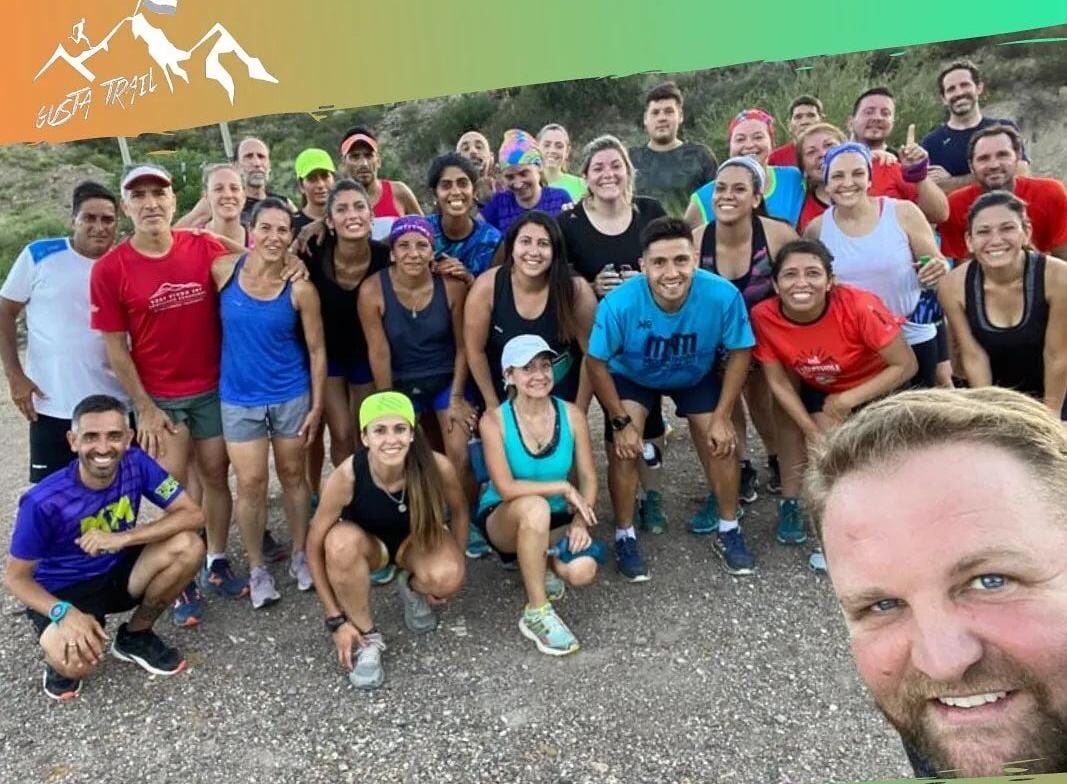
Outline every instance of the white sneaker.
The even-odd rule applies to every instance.
[[[251,602],[254,609],[259,609],[278,602],[281,597],[276,588],[274,579],[264,565],[253,568],[250,575]]]
[[[313,582],[306,555],[303,551],[294,551],[291,556],[288,571],[289,575],[296,580],[299,591],[309,591],[313,586]]]
[[[357,657],[355,665],[349,676],[350,683],[357,688],[365,690],[371,690],[380,687],[384,681],[384,673],[381,662],[382,652],[387,649],[382,636],[378,631],[363,635],[361,643],[357,651]]]

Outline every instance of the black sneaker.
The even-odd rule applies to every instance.
[[[749,460],[743,460],[741,464],[738,501],[745,504],[750,504],[754,502],[758,499],[758,473]]]
[[[289,548],[275,539],[268,529],[264,534],[262,551],[264,559],[269,562],[279,562],[287,560],[289,556]]]
[[[775,495],[781,494],[781,477],[779,464],[777,455],[768,455],[767,469],[769,474],[767,482],[767,487],[768,491]]]
[[[186,666],[186,661],[176,649],[168,645],[150,629],[140,632],[130,632],[124,622],[118,630],[111,649],[112,655],[120,660],[135,663],[150,673],[158,675],[173,675],[183,670]]]
[[[43,688],[46,696],[57,701],[66,701],[77,697],[82,687],[82,681],[64,677],[50,666],[46,664],[43,680]]]

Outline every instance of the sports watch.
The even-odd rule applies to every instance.
[[[71,602],[63,601],[57,601],[49,610],[48,614],[51,621],[58,624],[66,615],[69,610],[72,606]]]
[[[328,617],[325,620],[325,625],[332,636],[342,625],[348,621],[347,616],[342,613],[337,615]]]
[[[609,420],[613,431],[618,432],[624,429],[624,428],[632,423],[632,419],[628,414],[620,417],[613,417]]]

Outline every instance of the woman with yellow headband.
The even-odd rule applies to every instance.
[[[386,648],[382,633],[375,627],[369,607],[370,573],[395,563],[402,571],[398,581],[405,624],[414,634],[435,630],[438,620],[431,605],[440,603],[460,590],[464,580],[464,551],[470,512],[455,470],[445,456],[431,450],[418,429],[412,401],[402,394],[390,391],[371,394],[359,407],[359,426],[364,447],[329,475],[307,537],[307,553],[315,587],[326,614],[325,624],[333,639],[340,664],[348,670],[351,683],[359,689],[375,689],[385,681],[380,656]]]

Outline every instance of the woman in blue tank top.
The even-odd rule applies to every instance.
[[[515,392],[511,398],[482,417],[480,429],[490,481],[480,497],[475,523],[493,548],[506,560],[517,558],[528,601],[519,623],[520,631],[545,654],[561,656],[578,650],[578,641],[554,611],[551,601],[561,597],[566,585],[588,585],[596,575],[598,549],[587,530],[597,522],[593,509],[597,492],[597,479],[587,421],[578,407],[553,396],[552,360],[556,353],[537,335],[521,335],[510,340],[503,350],[502,361],[507,386]],[[567,534],[558,541],[548,570],[547,553],[552,529],[568,525]],[[568,481],[573,469],[577,475],[577,488]]]
[[[462,280],[433,274],[433,227],[423,216],[405,216],[395,221],[389,236],[392,264],[372,277],[361,287],[358,299],[359,317],[367,342],[372,374],[376,390],[399,390],[411,399],[417,415],[435,416],[443,438],[445,451],[472,500],[474,496],[474,483],[470,473],[466,439],[477,422],[476,412],[466,398],[467,367],[463,341],[463,315],[466,287]]]
[[[238,496],[235,511],[251,570],[250,589],[253,608],[260,608],[281,598],[264,564],[263,545],[267,498],[268,449],[272,447],[292,539],[292,553],[289,570],[302,591],[313,587],[304,548],[310,511],[310,492],[305,473],[305,449],[315,433],[322,412],[326,359],[318,295],[313,285],[304,280],[286,281],[281,275],[291,237],[291,214],[282,201],[268,197],[254,209],[250,228],[255,248],[246,254],[223,256],[213,263],[212,275],[219,292],[222,338],[220,389],[224,439],[237,478]],[[245,590],[236,591],[223,553],[210,553],[202,583],[225,593],[243,595]]]

